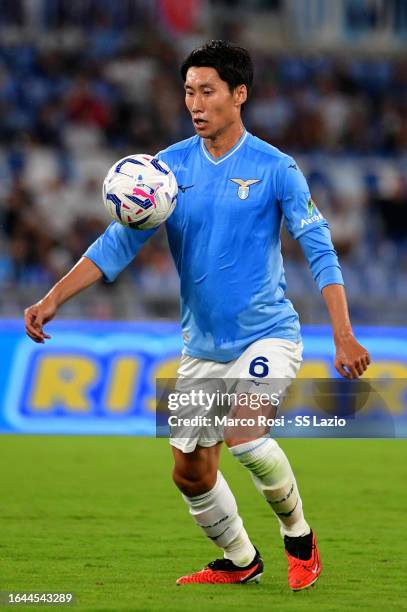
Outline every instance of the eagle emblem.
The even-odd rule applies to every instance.
[[[239,185],[237,193],[238,197],[242,200],[248,199],[249,195],[250,186],[255,184],[262,181],[260,180],[262,179],[250,179],[246,180],[235,178],[230,179],[230,180],[238,185]]]

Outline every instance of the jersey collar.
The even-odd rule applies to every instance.
[[[242,145],[246,139],[248,135],[247,130],[244,130],[243,134],[235,145],[228,151],[225,154],[218,158],[213,157],[209,152],[204,144],[204,141],[201,137],[201,149],[206,159],[213,164],[217,165],[223,162],[234,154]]]

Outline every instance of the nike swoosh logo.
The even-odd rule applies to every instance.
[[[312,573],[315,574],[317,573],[319,569],[319,565],[317,565],[316,568],[311,570]]]
[[[193,187],[194,185],[185,186],[179,185],[178,186],[182,193],[185,193],[187,189],[189,189]]]

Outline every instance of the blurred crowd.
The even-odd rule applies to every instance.
[[[106,171],[116,159],[135,152],[153,153],[193,133],[183,102],[183,90],[178,67],[187,52],[207,38],[199,21],[169,12],[171,2],[93,1],[72,2],[43,0],[41,16],[24,0],[3,1],[0,25],[0,289],[10,302],[18,287],[48,287],[75,262],[109,222],[101,201],[101,184]],[[256,82],[251,100],[244,112],[245,126],[262,138],[295,156],[309,181],[315,202],[330,222],[335,243],[342,262],[351,298],[356,302],[364,297],[407,297],[407,58],[353,57],[342,55],[272,55],[258,51],[254,52]],[[122,278],[142,289],[142,294],[175,301],[178,283],[165,243],[164,231],[145,247]],[[310,278],[296,244],[285,238],[286,266],[291,294],[303,295]],[[225,35],[220,26],[216,36]]]

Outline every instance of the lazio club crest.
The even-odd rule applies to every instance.
[[[248,199],[249,195],[250,186],[255,184],[262,181],[260,180],[262,179],[251,179],[245,180],[236,178],[232,178],[231,181],[239,185],[237,193],[238,197],[242,200]]]

